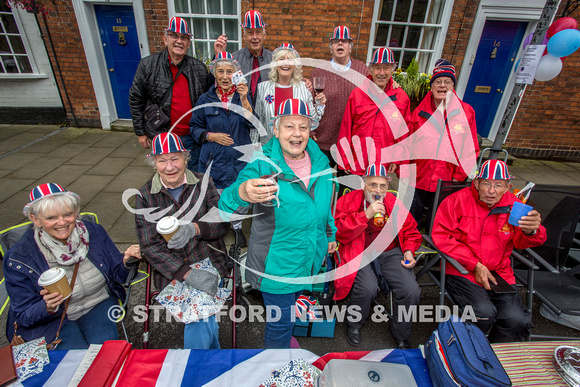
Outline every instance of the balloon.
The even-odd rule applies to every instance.
[[[559,32],[568,29],[577,29],[577,21],[572,17],[563,17],[553,22],[550,26],[547,31],[547,37],[550,38]]]
[[[559,32],[552,36],[549,41],[547,47],[549,54],[556,57],[564,57],[569,55],[575,52],[580,46],[580,31],[573,29],[568,29]]]
[[[549,54],[542,57],[539,61],[535,76],[535,79],[543,82],[551,80],[558,76],[562,69],[562,62],[560,58]]]

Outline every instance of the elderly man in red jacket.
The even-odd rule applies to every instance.
[[[524,341],[528,336],[532,327],[530,311],[525,308],[518,293],[510,258],[512,250],[538,246],[546,242],[546,229],[540,225],[541,219],[540,214],[534,209],[522,217],[517,227],[507,223],[513,203],[520,200],[509,191],[512,186],[509,182],[510,177],[507,166],[502,160],[488,160],[484,164],[470,187],[462,189],[444,200],[439,207],[433,224],[432,238],[436,246],[443,252],[454,258],[468,270],[469,274],[463,275],[450,265],[447,265],[447,283],[446,290],[460,307],[471,306],[477,318],[477,325],[484,333],[491,329],[488,339],[492,342]],[[502,278],[514,291],[492,290]]]
[[[368,167],[364,179],[363,189],[353,191],[341,197],[336,204],[335,224],[337,228],[336,239],[340,242],[339,251],[340,260],[337,271],[335,300],[344,299],[350,293],[350,306],[357,306],[360,312],[359,316],[347,315],[347,340],[354,346],[359,346],[362,340],[360,329],[369,315],[371,303],[383,278],[394,295],[394,309],[391,324],[391,332],[399,349],[410,348],[409,340],[412,322],[398,320],[399,308],[408,308],[419,303],[421,292],[412,269],[415,265],[414,252],[419,248],[422,238],[416,227],[416,223],[394,194],[388,192],[388,178],[385,166],[378,164]]]
[[[387,148],[408,132],[407,125],[411,117],[409,97],[401,87],[394,88],[392,76],[397,67],[393,51],[387,48],[380,48],[375,51],[369,64],[370,75],[368,80],[350,94],[343,117],[339,133],[337,146],[342,163],[337,164],[347,172],[361,176],[365,173],[365,168],[374,163],[372,155],[379,159],[383,148]],[[386,164],[389,173],[393,173],[397,170],[398,164],[394,162]],[[358,135],[358,139],[352,138]]]

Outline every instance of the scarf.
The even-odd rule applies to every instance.
[[[67,240],[66,245],[61,242],[56,240],[41,228],[36,228],[34,238],[41,252],[49,262],[56,262],[61,265],[70,266],[87,258],[89,242],[89,234],[83,222],[77,220],[76,225]]]
[[[221,94],[221,100],[223,104],[224,109],[228,110],[227,105],[229,101],[228,97],[233,94],[236,90],[236,86],[234,85],[232,85],[232,86],[228,92],[224,92],[222,88],[218,85],[217,87],[217,91]]]

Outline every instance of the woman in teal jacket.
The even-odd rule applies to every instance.
[[[239,175],[235,183],[224,191],[218,205],[223,212],[243,214],[253,205],[253,216],[246,264],[252,270],[246,270],[246,278],[254,288],[262,292],[265,305],[275,309],[280,313],[280,318],[266,323],[265,348],[289,348],[292,336],[294,305],[302,290],[311,289],[312,276],[318,273],[325,255],[334,251],[336,247],[335,236],[336,229],[331,212],[331,202],[333,191],[332,171],[328,165],[328,160],[315,143],[309,140],[312,121],[307,105],[299,99],[288,99],[280,105],[274,126],[275,137],[264,146],[262,152],[256,152],[251,161]],[[277,185],[272,180],[260,178],[268,175],[274,175],[277,179]]]

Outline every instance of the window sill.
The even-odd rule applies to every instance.
[[[1,74],[0,75],[0,80],[21,80],[42,79],[48,79],[50,75],[46,74],[35,73],[21,74],[9,74],[3,73]]]

